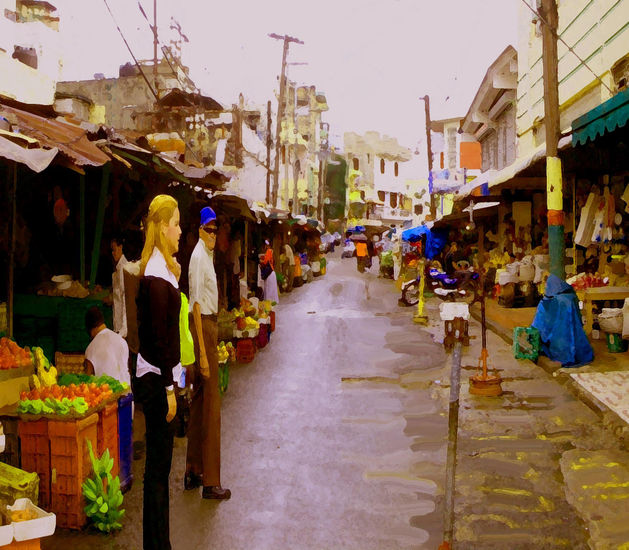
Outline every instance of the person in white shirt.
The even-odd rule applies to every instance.
[[[293,286],[295,270],[295,260],[293,250],[290,244],[287,236],[286,241],[284,245],[284,254],[286,258],[286,263],[284,273],[286,280],[286,289],[289,293],[292,290]]]
[[[115,270],[112,276],[113,308],[113,325],[114,331],[124,338],[127,338],[127,324],[124,283],[124,266],[129,263],[123,252],[124,240],[121,236],[116,236],[110,241],[112,255],[115,265]]]
[[[220,457],[221,407],[218,379],[218,362],[217,347],[218,327],[217,322],[218,304],[218,287],[214,264],[214,252],[217,236],[216,213],[209,207],[205,207],[201,210],[199,234],[199,240],[192,253],[189,266],[189,291],[190,327],[194,341],[195,355],[198,359],[197,368],[192,371],[193,379],[193,389],[187,437],[188,441],[184,482],[184,490],[194,489],[203,485],[202,498],[225,500],[230,498],[231,490],[222,488],[220,478]]]
[[[85,321],[86,327],[92,340],[86,349],[85,355],[86,373],[97,376],[107,375],[130,386],[130,375],[128,367],[129,351],[126,341],[118,334],[107,328],[101,311],[96,305],[87,310]]]

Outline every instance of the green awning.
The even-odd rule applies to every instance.
[[[629,120],[629,89],[626,89],[590,111],[584,115],[574,120],[572,124],[572,145],[585,145],[589,140],[594,141],[598,136],[602,136],[617,129],[625,126]]]

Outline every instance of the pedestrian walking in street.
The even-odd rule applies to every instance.
[[[144,476],[143,517],[143,549],[148,550],[170,550],[169,521],[169,484],[173,447],[173,427],[171,423],[176,414],[176,402],[173,379],[179,379],[181,366],[179,321],[181,302],[178,280],[182,271],[174,256],[178,249],[181,232],[179,224],[180,216],[176,199],[168,195],[159,195],[151,202],[145,223],[146,235],[140,263],[140,279],[137,302],[139,349],[134,384],[134,394],[137,401],[141,403],[146,420],[146,456]]]
[[[357,241],[355,243],[357,263],[357,270],[362,273],[367,265],[368,254],[368,250],[367,243],[363,241]]]
[[[260,258],[260,275],[263,282],[264,300],[270,300],[279,303],[279,294],[273,256],[273,250],[268,240],[265,240],[265,253]]]
[[[195,355],[197,362],[192,372],[193,389],[188,432],[188,442],[184,483],[184,489],[189,490],[203,486],[202,497],[208,499],[230,499],[231,491],[222,487],[220,477],[220,462],[221,402],[219,393],[217,344],[218,330],[217,320],[218,306],[218,289],[214,263],[214,251],[217,236],[216,213],[209,207],[204,207],[201,211],[199,234],[199,240],[192,253],[189,270],[190,314],[190,326],[194,341]]]

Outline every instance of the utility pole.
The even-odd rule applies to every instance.
[[[560,132],[558,81],[558,65],[557,44],[558,12],[556,0],[542,0],[540,11],[542,22],[543,56],[544,108],[547,172],[547,209],[550,263],[550,272],[562,279],[565,279],[565,251],[564,222],[561,160],[558,157],[558,144]]]
[[[289,44],[293,42],[304,45],[304,42],[296,38],[285,35],[281,36],[273,33],[267,36],[284,42],[283,49],[278,106],[276,130],[275,156],[274,167],[274,175],[273,190],[271,200],[273,206],[277,207],[279,176],[279,157],[280,141],[281,123],[284,113],[285,78],[286,62],[288,52]]]
[[[430,208],[430,214],[433,220],[436,220],[436,206],[433,198],[432,181],[432,176],[433,160],[431,142],[431,124],[429,100],[429,96],[427,95],[419,99],[425,102],[425,125],[427,149],[429,177],[429,186]]]
[[[153,68],[154,82],[154,86],[156,93],[159,99],[158,75],[157,57],[158,41],[157,15],[157,0],[154,0],[154,21],[153,25],[154,45],[154,64]]]
[[[271,103],[270,99],[267,103],[267,126],[266,149],[267,153],[266,164],[266,193],[265,198],[268,205],[271,199],[270,194],[270,169],[271,171],[270,158],[272,141],[271,132]]]

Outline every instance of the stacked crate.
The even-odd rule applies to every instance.
[[[51,462],[49,428],[49,423],[47,419],[42,419],[35,421],[26,421],[20,420],[18,424],[18,432],[21,444],[21,468],[26,471],[38,473],[39,478],[39,506],[45,509],[49,509],[51,498]]]
[[[50,510],[56,514],[58,527],[73,529],[81,529],[86,522],[81,484],[92,474],[92,467],[87,444],[88,439],[95,450],[97,446],[97,436],[98,414],[95,413],[83,419],[71,421],[49,421],[51,484],[51,497]]]
[[[119,473],[119,453],[118,430],[118,402],[117,401],[108,405],[99,412],[97,430],[97,456],[101,456],[108,448],[110,456],[115,461],[111,472],[112,477],[116,477]]]

